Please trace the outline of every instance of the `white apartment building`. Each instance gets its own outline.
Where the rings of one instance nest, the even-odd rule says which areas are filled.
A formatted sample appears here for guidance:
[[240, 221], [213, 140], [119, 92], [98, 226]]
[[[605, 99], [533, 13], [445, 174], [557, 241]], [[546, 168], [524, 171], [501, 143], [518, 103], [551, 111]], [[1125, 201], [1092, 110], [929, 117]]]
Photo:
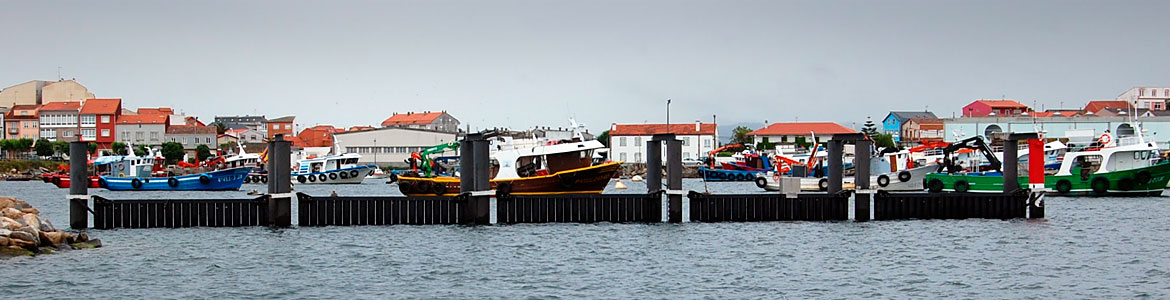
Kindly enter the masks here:
[[1140, 109], [1159, 110], [1167, 110], [1167, 101], [1170, 101], [1170, 87], [1135, 87], [1130, 89], [1118, 96], [1117, 100], [1124, 100], [1135, 104], [1136, 108]]
[[[670, 124], [668, 129], [666, 124], [612, 124], [610, 129], [609, 152], [609, 160], [633, 163], [645, 163], [646, 143], [656, 134], [675, 134], [677, 139], [682, 140], [682, 152], [683, 158], [692, 158], [699, 159], [717, 147], [717, 123], [694, 123]], [[662, 150], [662, 160], [665, 161], [666, 152]]]

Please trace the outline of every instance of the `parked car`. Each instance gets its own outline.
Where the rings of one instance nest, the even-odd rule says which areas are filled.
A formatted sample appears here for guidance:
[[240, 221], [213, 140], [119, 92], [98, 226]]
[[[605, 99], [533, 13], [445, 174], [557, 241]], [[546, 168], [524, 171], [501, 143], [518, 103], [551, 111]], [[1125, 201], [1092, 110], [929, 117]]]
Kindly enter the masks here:
[[695, 158], [685, 158], [681, 161], [684, 166], [702, 166], [703, 164], [704, 163], [700, 160]]

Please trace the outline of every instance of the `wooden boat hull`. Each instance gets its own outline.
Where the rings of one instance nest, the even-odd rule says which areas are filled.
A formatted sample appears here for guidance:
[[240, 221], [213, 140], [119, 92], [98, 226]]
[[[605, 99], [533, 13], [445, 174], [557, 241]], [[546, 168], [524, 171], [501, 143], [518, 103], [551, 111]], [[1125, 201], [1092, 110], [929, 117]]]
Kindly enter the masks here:
[[[620, 167], [620, 162], [611, 162], [588, 167], [564, 171], [549, 175], [512, 179], [491, 179], [491, 188], [499, 194], [504, 193], [516, 195], [580, 194], [600, 194]], [[455, 177], [446, 177], [426, 178], [399, 176], [398, 181], [399, 189], [404, 195], [413, 196], [451, 196], [458, 195], [460, 191], [460, 179]]]

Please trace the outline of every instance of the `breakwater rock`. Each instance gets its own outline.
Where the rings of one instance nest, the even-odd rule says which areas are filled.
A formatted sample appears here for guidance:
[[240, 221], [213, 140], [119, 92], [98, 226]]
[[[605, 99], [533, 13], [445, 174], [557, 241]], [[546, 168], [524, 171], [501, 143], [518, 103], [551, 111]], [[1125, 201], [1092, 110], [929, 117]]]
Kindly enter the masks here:
[[23, 256], [28, 256], [51, 253], [63, 250], [81, 249], [101, 247], [101, 241], [96, 239], [90, 239], [86, 233], [74, 233], [58, 230], [49, 220], [41, 218], [38, 210], [24, 201], [12, 198], [0, 196], [0, 257]]

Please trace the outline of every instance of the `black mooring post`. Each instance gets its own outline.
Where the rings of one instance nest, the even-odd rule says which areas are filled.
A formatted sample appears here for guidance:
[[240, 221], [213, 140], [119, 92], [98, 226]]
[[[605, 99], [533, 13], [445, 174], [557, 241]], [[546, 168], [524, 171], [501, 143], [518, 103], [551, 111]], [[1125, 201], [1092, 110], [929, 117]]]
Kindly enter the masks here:
[[666, 135], [655, 135], [652, 139], [646, 142], [646, 172], [645, 181], [647, 185], [647, 193], [653, 193], [662, 190], [662, 146], [663, 140], [667, 139]]
[[269, 176], [268, 225], [279, 227], [291, 227], [291, 221], [291, 142], [284, 140], [283, 134], [277, 134], [273, 141], [269, 142], [269, 155], [268, 172]]
[[[491, 191], [490, 172], [490, 142], [481, 135], [473, 143], [473, 162], [474, 166], [473, 181], [475, 191]], [[468, 205], [474, 207], [474, 211], [471, 216], [474, 224], [481, 225], [490, 225], [490, 196], [475, 196], [471, 197], [473, 205]]]
[[1003, 170], [1003, 192], [1011, 192], [1019, 189], [1018, 174], [1018, 141], [1010, 138], [1004, 141]]
[[829, 167], [828, 186], [827, 190], [829, 194], [835, 194], [839, 192], [843, 189], [843, 161], [844, 141], [832, 139], [828, 141], [828, 154], [826, 163]]
[[70, 228], [75, 229], [84, 229], [88, 227], [88, 217], [87, 206], [89, 203], [87, 193], [90, 180], [87, 175], [87, 143], [78, 141], [74, 141], [69, 144], [70, 167], [69, 176], [71, 183], [68, 197], [69, 203]]
[[673, 223], [682, 223], [682, 199], [683, 195], [682, 188], [682, 168], [681, 141], [672, 137], [666, 141], [667, 166], [668, 202], [668, 222]]
[[868, 221], [869, 217], [869, 207], [871, 195], [868, 191], [870, 188], [870, 152], [872, 141], [863, 139], [855, 141], [855, 160], [854, 164], [856, 189], [861, 192], [854, 194], [855, 210], [855, 220], [860, 221]]
[[460, 154], [460, 171], [461, 175], [465, 174], [468, 176], [462, 176], [460, 183], [460, 193], [468, 193], [474, 190], [474, 176], [470, 176], [474, 170], [473, 157], [473, 145], [468, 135], [461, 143], [459, 148]]

